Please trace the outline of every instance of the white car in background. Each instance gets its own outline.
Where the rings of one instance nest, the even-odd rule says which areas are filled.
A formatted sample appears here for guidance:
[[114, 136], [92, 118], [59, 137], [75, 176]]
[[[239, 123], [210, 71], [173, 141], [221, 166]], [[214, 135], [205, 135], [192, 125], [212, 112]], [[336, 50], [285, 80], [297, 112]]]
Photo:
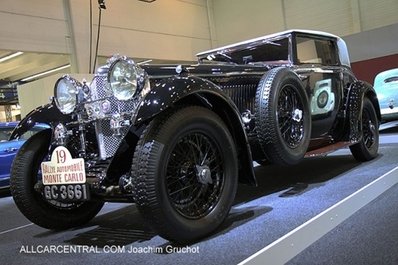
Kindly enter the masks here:
[[374, 84], [374, 88], [376, 91], [379, 102], [381, 112], [382, 120], [385, 121], [398, 120], [398, 68], [394, 68], [386, 71], [381, 72], [375, 77]]

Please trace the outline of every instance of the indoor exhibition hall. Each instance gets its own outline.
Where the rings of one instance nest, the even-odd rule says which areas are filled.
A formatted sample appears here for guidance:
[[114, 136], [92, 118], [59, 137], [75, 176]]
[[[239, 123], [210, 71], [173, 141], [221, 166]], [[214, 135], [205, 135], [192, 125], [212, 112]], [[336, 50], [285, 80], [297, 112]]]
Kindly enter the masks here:
[[346, 265], [398, 265], [398, 0], [392, 0], [82, 0], [2, 0], [0, 7], [0, 262], [5, 265], [100, 264], [130, 264], [311, 265], [327, 264]]

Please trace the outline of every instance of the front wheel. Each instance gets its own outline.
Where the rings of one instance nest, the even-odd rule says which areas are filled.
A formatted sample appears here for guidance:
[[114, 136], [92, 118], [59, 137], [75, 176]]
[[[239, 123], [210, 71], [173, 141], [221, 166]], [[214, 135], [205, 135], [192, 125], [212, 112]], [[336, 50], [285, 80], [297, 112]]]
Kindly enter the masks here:
[[361, 141], [349, 147], [355, 159], [359, 161], [368, 161], [374, 158], [378, 155], [379, 139], [379, 132], [378, 127], [379, 123], [375, 109], [371, 101], [367, 98], [365, 98], [363, 103], [361, 128], [361, 132], [362, 136]]
[[62, 203], [54, 201], [48, 201], [44, 199], [43, 195], [35, 190], [34, 186], [40, 178], [40, 165], [48, 151], [51, 135], [51, 130], [44, 130], [34, 135], [26, 141], [18, 152], [13, 162], [11, 170], [10, 189], [14, 200], [17, 206], [24, 216], [34, 223], [42, 227], [50, 229], [65, 229], [85, 224], [95, 216], [102, 209], [103, 202]]
[[196, 240], [205, 236], [216, 229], [224, 220], [228, 214], [233, 202], [237, 187], [237, 156], [233, 138], [222, 120], [214, 113], [206, 108], [193, 106], [180, 109], [154, 119], [144, 131], [137, 145], [133, 160], [132, 173], [134, 180], [134, 189], [133, 193], [139, 210], [148, 221], [162, 237], [180, 243]]

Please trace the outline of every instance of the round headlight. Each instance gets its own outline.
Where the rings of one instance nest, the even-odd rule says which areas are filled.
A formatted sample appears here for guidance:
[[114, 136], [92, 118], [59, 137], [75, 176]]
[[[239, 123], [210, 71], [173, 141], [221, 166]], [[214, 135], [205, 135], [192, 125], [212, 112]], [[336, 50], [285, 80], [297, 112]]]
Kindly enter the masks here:
[[77, 96], [78, 90], [75, 83], [73, 81], [70, 77], [62, 77], [56, 82], [54, 94], [55, 94], [55, 101], [58, 108], [63, 114], [69, 114], [73, 112], [74, 111], [77, 104]]
[[132, 98], [135, 94], [137, 90], [137, 83], [138, 85], [137, 77], [138, 75], [137, 68], [134, 63], [124, 60], [118, 60], [114, 62], [110, 68], [108, 79], [109, 82], [114, 95], [118, 100], [128, 100]]

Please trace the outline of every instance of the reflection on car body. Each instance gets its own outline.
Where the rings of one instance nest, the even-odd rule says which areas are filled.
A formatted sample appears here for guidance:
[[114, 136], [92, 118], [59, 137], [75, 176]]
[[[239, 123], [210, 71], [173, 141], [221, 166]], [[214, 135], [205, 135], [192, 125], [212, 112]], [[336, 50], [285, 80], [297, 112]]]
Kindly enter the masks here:
[[320, 80], [316, 82], [315, 88], [314, 90], [314, 94], [311, 99], [311, 111], [312, 115], [326, 114], [334, 110], [335, 94], [332, 92], [331, 79], [328, 79], [324, 80]]

